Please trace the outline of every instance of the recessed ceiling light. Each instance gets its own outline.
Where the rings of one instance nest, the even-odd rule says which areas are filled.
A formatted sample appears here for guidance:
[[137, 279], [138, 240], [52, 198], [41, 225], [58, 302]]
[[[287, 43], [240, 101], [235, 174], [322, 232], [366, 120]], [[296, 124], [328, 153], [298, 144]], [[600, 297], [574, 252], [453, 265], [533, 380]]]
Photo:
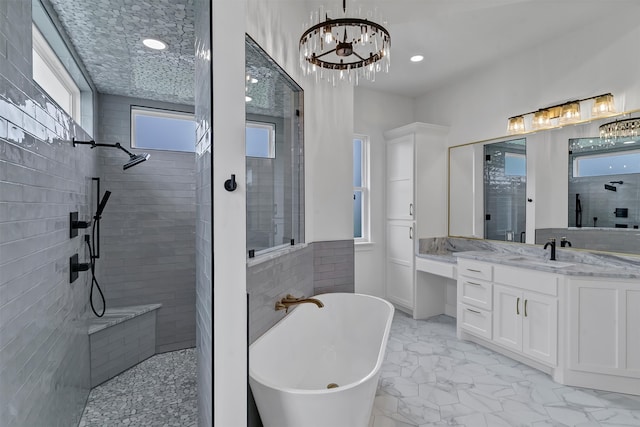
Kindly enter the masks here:
[[410, 58], [410, 60], [413, 62], [419, 62], [423, 60], [425, 58], [421, 55], [415, 55]]
[[253, 100], [252, 99], [250, 96], [245, 96], [245, 102], [249, 102]]
[[163, 42], [159, 40], [148, 38], [150, 39], [145, 39], [143, 40], [143, 44], [149, 48], [157, 50], [162, 50], [166, 49], [167, 45]]
[[254, 78], [250, 78], [252, 79], [250, 80], [252, 84], [254, 84], [258, 82], [258, 79]]

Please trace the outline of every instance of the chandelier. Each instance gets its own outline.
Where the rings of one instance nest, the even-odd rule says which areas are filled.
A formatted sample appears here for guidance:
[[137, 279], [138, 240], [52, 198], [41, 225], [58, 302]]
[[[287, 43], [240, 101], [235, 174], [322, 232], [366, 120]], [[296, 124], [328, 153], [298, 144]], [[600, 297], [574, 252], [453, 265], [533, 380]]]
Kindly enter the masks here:
[[620, 120], [604, 124], [599, 127], [600, 138], [608, 142], [613, 142], [618, 139], [627, 138], [636, 138], [640, 136], [640, 118], [629, 118], [631, 119]]
[[316, 81], [327, 80], [334, 85], [341, 81], [347, 81], [357, 85], [360, 79], [375, 81], [375, 74], [382, 71], [388, 72], [390, 60], [390, 34], [383, 26], [372, 21], [371, 18], [379, 18], [369, 13], [366, 20], [359, 11], [358, 17], [347, 17], [346, 0], [343, 0], [342, 11], [338, 9], [334, 18], [330, 18], [331, 10], [324, 11], [322, 7], [317, 11], [311, 14], [309, 27], [300, 38], [299, 45], [300, 64], [304, 75], [315, 74]]

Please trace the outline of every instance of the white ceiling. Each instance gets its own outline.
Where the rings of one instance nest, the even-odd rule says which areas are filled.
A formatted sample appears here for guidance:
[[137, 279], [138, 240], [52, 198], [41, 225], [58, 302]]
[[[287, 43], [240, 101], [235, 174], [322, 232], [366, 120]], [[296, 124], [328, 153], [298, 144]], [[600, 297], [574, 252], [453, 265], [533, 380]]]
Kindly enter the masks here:
[[[593, 26], [595, 38], [598, 32], [608, 30], [597, 25], [601, 16], [633, 15], [640, 17], [640, 0], [365, 0], [347, 1], [347, 7], [377, 8], [386, 19], [392, 42], [391, 68], [389, 74], [379, 74], [375, 83], [360, 83], [365, 87], [411, 97], [416, 97], [448, 81], [465, 76], [504, 57], [528, 50], [537, 45], [553, 42], [563, 35], [585, 26]], [[192, 103], [193, 83], [193, 0], [51, 0], [98, 89], [102, 92], [176, 102]], [[141, 39], [147, 35], [159, 37], [169, 43], [169, 49], [159, 54], [141, 46]], [[310, 11], [322, 4], [335, 9], [343, 3], [339, 0], [304, 0]], [[274, 8], [285, 8], [302, 0], [259, 0], [267, 2]], [[422, 54], [426, 59], [420, 63], [410, 63], [409, 56]]]

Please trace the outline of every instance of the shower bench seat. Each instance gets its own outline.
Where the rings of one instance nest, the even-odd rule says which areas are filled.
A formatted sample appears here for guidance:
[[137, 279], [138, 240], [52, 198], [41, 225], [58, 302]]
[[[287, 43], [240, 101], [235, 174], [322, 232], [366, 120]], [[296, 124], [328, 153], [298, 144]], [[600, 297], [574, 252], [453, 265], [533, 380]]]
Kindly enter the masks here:
[[147, 304], [134, 306], [107, 308], [103, 317], [90, 319], [88, 331], [90, 348], [90, 375], [92, 388], [119, 374], [155, 354], [156, 340], [156, 316], [161, 304]]

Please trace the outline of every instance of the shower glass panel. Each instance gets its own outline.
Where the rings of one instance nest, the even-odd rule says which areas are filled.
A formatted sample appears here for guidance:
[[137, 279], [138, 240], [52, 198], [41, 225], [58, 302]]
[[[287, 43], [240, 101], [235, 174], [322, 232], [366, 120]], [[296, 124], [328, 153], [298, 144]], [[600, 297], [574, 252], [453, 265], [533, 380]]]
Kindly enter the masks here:
[[514, 241], [524, 241], [524, 233], [526, 229], [526, 138], [485, 145], [484, 150], [485, 157], [484, 166], [485, 238], [493, 240]]
[[303, 90], [247, 35], [246, 40], [246, 142], [247, 249], [250, 256], [289, 245], [304, 242], [304, 221], [303, 122], [302, 118]]

